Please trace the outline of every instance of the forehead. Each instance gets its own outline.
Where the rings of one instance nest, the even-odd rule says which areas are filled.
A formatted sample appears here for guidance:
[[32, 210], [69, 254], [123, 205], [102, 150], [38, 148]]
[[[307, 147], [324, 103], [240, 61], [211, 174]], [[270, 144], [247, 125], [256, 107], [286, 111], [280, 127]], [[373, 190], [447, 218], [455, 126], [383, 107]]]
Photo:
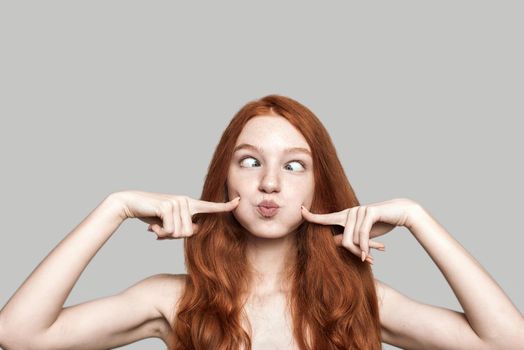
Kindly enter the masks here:
[[246, 143], [250, 144], [254, 144], [262, 149], [267, 148], [284, 148], [301, 147], [310, 150], [310, 148], [306, 140], [300, 132], [286, 119], [280, 116], [258, 116], [250, 119], [243, 128], [236, 142], [236, 146]]

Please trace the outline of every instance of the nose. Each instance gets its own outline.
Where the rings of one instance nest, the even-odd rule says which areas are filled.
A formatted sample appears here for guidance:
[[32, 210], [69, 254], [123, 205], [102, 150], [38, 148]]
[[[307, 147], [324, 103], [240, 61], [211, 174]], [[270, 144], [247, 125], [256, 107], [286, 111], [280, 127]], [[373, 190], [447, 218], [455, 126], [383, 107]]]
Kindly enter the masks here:
[[262, 178], [259, 185], [259, 190], [265, 192], [269, 193], [274, 192], [280, 192], [280, 181], [278, 171], [278, 169], [268, 169], [262, 176]]

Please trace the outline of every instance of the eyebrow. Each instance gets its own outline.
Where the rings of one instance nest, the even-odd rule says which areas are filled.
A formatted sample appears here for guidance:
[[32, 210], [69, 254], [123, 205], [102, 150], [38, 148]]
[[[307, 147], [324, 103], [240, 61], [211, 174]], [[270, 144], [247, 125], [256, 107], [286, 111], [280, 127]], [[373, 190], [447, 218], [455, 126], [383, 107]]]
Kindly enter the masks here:
[[[241, 143], [243, 144], [240, 144], [234, 148], [233, 153], [234, 153], [239, 150], [243, 149], [247, 149], [256, 151], [260, 153], [264, 153], [260, 148], [250, 144], [245, 143]], [[312, 157], [311, 153], [308, 149], [301, 147], [293, 147], [284, 149], [285, 154], [286, 153], [290, 153], [297, 152], [304, 153]]]

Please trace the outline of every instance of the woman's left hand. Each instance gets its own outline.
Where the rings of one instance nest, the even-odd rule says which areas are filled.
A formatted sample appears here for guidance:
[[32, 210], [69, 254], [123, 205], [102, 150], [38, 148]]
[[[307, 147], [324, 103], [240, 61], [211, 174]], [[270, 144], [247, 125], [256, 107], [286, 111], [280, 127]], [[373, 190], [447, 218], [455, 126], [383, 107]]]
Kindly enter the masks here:
[[366, 260], [373, 264], [373, 258], [369, 252], [370, 247], [383, 251], [385, 248], [384, 244], [371, 240], [371, 238], [377, 237], [385, 234], [397, 226], [406, 226], [408, 220], [413, 210], [419, 205], [415, 201], [405, 198], [399, 198], [382, 202], [365, 205], [357, 206], [337, 212], [325, 214], [314, 214], [302, 205], [302, 215], [304, 219], [310, 222], [326, 225], [339, 225], [345, 227], [343, 234], [334, 236], [335, 242], [338, 246], [342, 246], [361, 258], [362, 261]]

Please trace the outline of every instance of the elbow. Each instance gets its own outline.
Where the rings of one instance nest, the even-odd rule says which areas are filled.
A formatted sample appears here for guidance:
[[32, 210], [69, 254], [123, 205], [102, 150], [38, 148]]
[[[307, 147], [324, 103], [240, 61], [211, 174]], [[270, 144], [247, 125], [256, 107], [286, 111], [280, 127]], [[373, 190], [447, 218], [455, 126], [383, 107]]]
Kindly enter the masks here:
[[27, 341], [30, 337], [19, 337], [15, 336], [17, 332], [14, 332], [7, 327], [5, 322], [0, 315], [0, 349], [7, 350], [34, 350], [34, 347], [28, 345]]
[[1, 334], [0, 335], [0, 349], [7, 350], [33, 350], [36, 348], [29, 346], [25, 341], [21, 340], [23, 339], [11, 338], [7, 332], [4, 332], [4, 330], [0, 330]]
[[8, 343], [8, 338], [7, 340], [8, 334], [8, 332], [6, 331], [4, 322], [1, 320], [2, 318], [0, 314], [0, 349], [10, 350], [11, 349], [15, 349], [15, 347]]

